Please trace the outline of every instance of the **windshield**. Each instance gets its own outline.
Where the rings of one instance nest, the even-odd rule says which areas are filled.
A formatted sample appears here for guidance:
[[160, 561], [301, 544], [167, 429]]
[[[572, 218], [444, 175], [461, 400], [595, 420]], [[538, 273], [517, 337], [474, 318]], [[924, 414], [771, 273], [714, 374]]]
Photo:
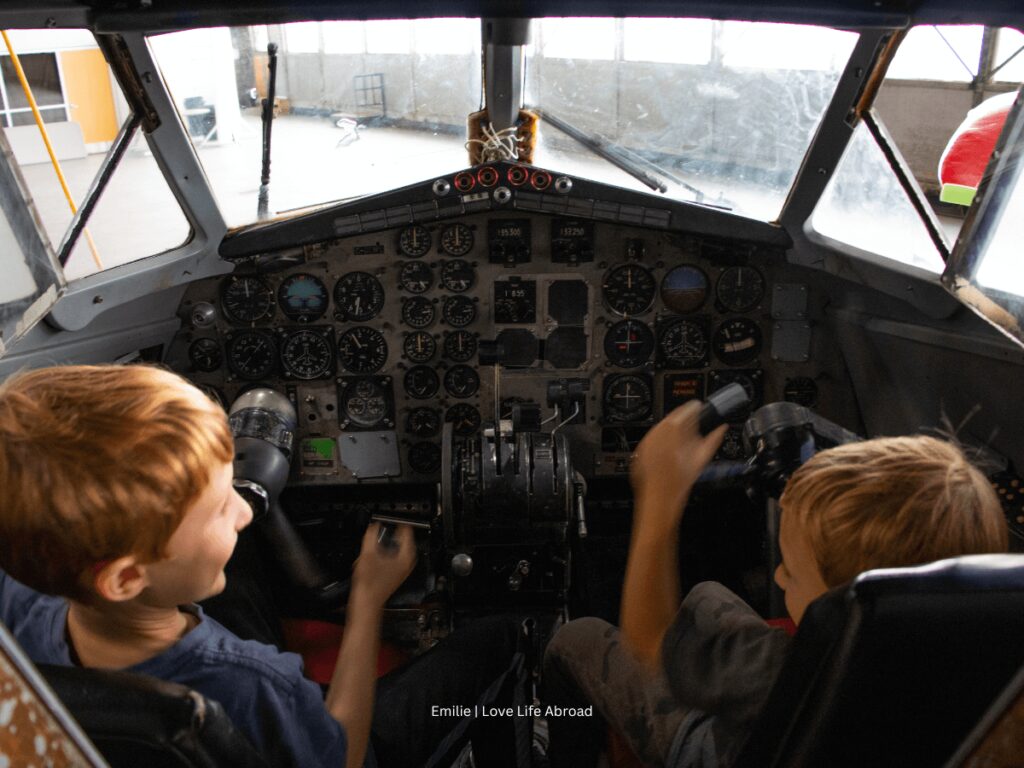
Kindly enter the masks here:
[[[571, 174], [678, 199], [716, 205], [763, 221], [776, 219], [858, 36], [854, 33], [804, 26], [684, 19], [535, 19], [524, 55], [524, 102], [542, 114], [534, 163]], [[187, 31], [151, 37], [152, 48], [230, 226], [256, 221], [261, 165], [260, 103], [268, 92], [267, 43], [277, 44], [276, 116], [272, 131], [270, 215], [399, 187], [468, 166], [466, 118], [482, 108], [480, 23], [478, 19], [431, 19], [411, 21], [321, 22]], [[643, 169], [647, 185], [594, 151], [595, 144]]]

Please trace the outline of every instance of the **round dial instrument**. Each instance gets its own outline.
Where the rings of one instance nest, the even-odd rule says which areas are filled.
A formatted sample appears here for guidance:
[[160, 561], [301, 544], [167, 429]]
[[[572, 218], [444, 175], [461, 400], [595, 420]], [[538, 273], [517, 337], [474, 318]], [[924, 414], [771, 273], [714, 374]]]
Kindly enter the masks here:
[[399, 234], [398, 247], [401, 253], [411, 258], [417, 258], [422, 256], [428, 252], [431, 246], [431, 236], [429, 231], [425, 227], [418, 225], [412, 225], [403, 229]]
[[661, 298], [667, 308], [676, 313], [685, 314], [693, 312], [700, 308], [706, 300], [709, 288], [708, 278], [703, 271], [691, 265], [681, 265], [672, 269], [664, 276], [661, 286]]
[[341, 364], [346, 370], [356, 373], [372, 373], [378, 370], [385, 364], [388, 354], [388, 348], [383, 335], [376, 330], [365, 326], [356, 326], [347, 330], [339, 336], [337, 344]]
[[428, 263], [420, 261], [411, 261], [402, 263], [399, 275], [399, 283], [402, 288], [411, 293], [417, 294], [424, 293], [433, 286], [433, 273]]
[[441, 448], [434, 443], [426, 442], [417, 442], [408, 449], [408, 462], [411, 469], [420, 474], [434, 474], [441, 468]]
[[466, 261], [459, 258], [443, 262], [441, 270], [441, 279], [443, 287], [447, 290], [454, 293], [461, 293], [470, 289], [475, 281], [475, 272], [473, 266]]
[[747, 318], [739, 317], [724, 322], [715, 330], [712, 340], [712, 347], [717, 358], [728, 365], [737, 365], [749, 362], [759, 355], [762, 343], [762, 335], [759, 326], [753, 321]]
[[649, 270], [636, 264], [625, 264], [613, 268], [606, 275], [602, 286], [605, 300], [613, 312], [625, 316], [630, 316], [644, 313], [651, 307], [656, 293], [655, 279]]
[[407, 334], [403, 343], [403, 350], [405, 357], [415, 363], [423, 363], [427, 362], [433, 358], [437, 350], [437, 344], [433, 336], [427, 332], [423, 331], [415, 331]]
[[637, 320], [623, 320], [612, 325], [605, 334], [604, 345], [605, 355], [612, 364], [627, 368], [633, 368], [643, 365], [649, 358], [651, 353], [654, 349], [655, 341], [653, 333], [645, 323]]
[[365, 428], [372, 428], [378, 426], [385, 418], [388, 411], [387, 396], [382, 386], [371, 378], [357, 380], [354, 385], [347, 388], [343, 393], [340, 405], [342, 426], [347, 427], [352, 424]]
[[706, 365], [709, 345], [707, 332], [701, 323], [687, 319], [681, 319], [666, 325], [661, 329], [659, 342], [659, 354], [661, 365], [666, 368], [698, 368]]
[[459, 328], [466, 326], [473, 322], [476, 318], [476, 306], [474, 302], [471, 298], [463, 296], [451, 296], [445, 298], [442, 309], [442, 315], [444, 319], [449, 325]]
[[420, 438], [427, 438], [435, 436], [441, 429], [441, 415], [436, 409], [427, 407], [414, 407], [407, 416], [405, 426], [406, 432]]
[[260, 278], [252, 276], [232, 276], [226, 280], [221, 289], [221, 305], [224, 314], [230, 322], [246, 324], [258, 322], [270, 318], [274, 310], [274, 297], [271, 288]]
[[473, 358], [477, 351], [477, 338], [471, 331], [458, 330], [446, 334], [443, 345], [443, 350], [446, 357], [456, 362], [467, 362]]
[[437, 373], [431, 368], [425, 365], [417, 365], [409, 369], [404, 376], [403, 385], [408, 396], [417, 399], [426, 399], [432, 397], [437, 393], [440, 384]]
[[786, 380], [783, 392], [785, 401], [793, 402], [806, 407], [812, 407], [817, 404], [818, 396], [818, 387], [815, 381], [809, 377], [796, 377]]
[[652, 410], [653, 400], [652, 388], [648, 380], [642, 376], [632, 375], [617, 375], [606, 386], [604, 396], [604, 412], [607, 417], [615, 421], [637, 421], [649, 418]]
[[447, 254], [453, 256], [464, 256], [471, 250], [474, 244], [474, 238], [473, 231], [465, 224], [458, 223], [445, 227], [442, 231], [440, 238], [441, 249]]
[[435, 310], [434, 305], [429, 299], [419, 296], [409, 298], [402, 304], [402, 320], [408, 325], [414, 328], [424, 328], [432, 324], [435, 318]]
[[476, 408], [466, 403], [457, 403], [449, 408], [445, 414], [445, 422], [453, 423], [453, 432], [455, 436], [466, 437], [472, 435], [481, 427], [481, 416]]
[[252, 330], [233, 334], [227, 341], [227, 362], [231, 371], [240, 378], [248, 380], [257, 380], [268, 376], [274, 371], [277, 354], [275, 341], [271, 333]]
[[327, 289], [323, 282], [315, 276], [310, 274], [295, 274], [284, 279], [278, 289], [278, 302], [284, 314], [291, 320], [302, 323], [311, 322], [320, 318], [327, 310], [329, 298]]
[[338, 280], [334, 288], [334, 301], [341, 319], [357, 322], [363, 322], [372, 318], [378, 314], [384, 305], [385, 297], [384, 290], [378, 279], [369, 273], [356, 271], [348, 273]]
[[283, 342], [281, 348], [281, 361], [286, 375], [305, 380], [311, 380], [334, 374], [334, 355], [329, 339], [323, 333], [310, 329], [304, 329], [288, 335]]
[[479, 376], [474, 369], [466, 365], [455, 365], [448, 369], [444, 376], [444, 386], [446, 391], [454, 397], [459, 398], [466, 398], [475, 394], [479, 389], [480, 381]]
[[223, 354], [219, 344], [214, 338], [199, 338], [192, 342], [188, 350], [189, 359], [194, 371], [211, 372], [218, 369], [223, 361]]
[[747, 266], [732, 266], [723, 271], [718, 280], [716, 287], [716, 294], [721, 305], [730, 311], [739, 312], [746, 312], [757, 306], [761, 301], [764, 295], [764, 280], [760, 273], [755, 268]]

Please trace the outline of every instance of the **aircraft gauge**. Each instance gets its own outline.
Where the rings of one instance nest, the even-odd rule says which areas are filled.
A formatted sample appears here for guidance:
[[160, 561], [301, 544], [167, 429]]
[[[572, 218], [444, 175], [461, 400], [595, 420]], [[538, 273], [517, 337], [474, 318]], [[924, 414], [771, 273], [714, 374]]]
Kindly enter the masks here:
[[446, 357], [456, 362], [469, 362], [477, 352], [477, 340], [475, 335], [469, 331], [458, 330], [445, 335], [443, 350]]
[[443, 262], [441, 270], [441, 278], [443, 287], [447, 290], [454, 293], [462, 293], [470, 289], [475, 281], [475, 274], [472, 264], [459, 258]]
[[464, 256], [471, 250], [474, 244], [474, 233], [466, 224], [456, 223], [445, 228], [442, 232], [440, 238], [441, 249], [447, 254], [453, 256]]
[[605, 417], [610, 421], [620, 422], [643, 421], [650, 417], [653, 405], [653, 392], [649, 379], [645, 376], [625, 374], [606, 378], [603, 400]]
[[383, 307], [385, 299], [384, 290], [378, 279], [369, 273], [356, 271], [348, 273], [338, 280], [334, 289], [334, 299], [340, 319], [356, 322], [365, 322], [378, 314]]
[[451, 296], [445, 298], [442, 308], [442, 315], [444, 319], [449, 325], [459, 328], [466, 326], [473, 322], [476, 318], [476, 307], [474, 302], [471, 298], [464, 296]]
[[411, 469], [419, 474], [434, 474], [441, 468], [441, 447], [431, 442], [417, 442], [408, 449], [408, 462]]
[[424, 331], [415, 331], [407, 334], [403, 343], [403, 351], [407, 359], [415, 363], [423, 363], [427, 362], [433, 358], [437, 350], [437, 343], [432, 335]]
[[301, 323], [313, 322], [321, 317], [327, 310], [329, 297], [327, 289], [323, 282], [315, 276], [310, 274], [295, 274], [284, 279], [278, 289], [278, 302], [283, 312], [289, 319]]
[[637, 320], [623, 320], [612, 325], [607, 331], [604, 341], [604, 348], [607, 359], [614, 365], [626, 368], [634, 368], [643, 365], [649, 358], [655, 346], [655, 341], [653, 333], [645, 323]]
[[439, 413], [436, 409], [422, 406], [413, 408], [407, 416], [405, 424], [406, 432], [420, 438], [427, 438], [435, 436], [441, 430], [441, 418]]
[[257, 380], [271, 375], [275, 368], [277, 349], [275, 339], [270, 332], [251, 330], [237, 333], [229, 337], [227, 343], [227, 361], [229, 369], [239, 378], [247, 380]]
[[478, 410], [473, 406], [466, 403], [456, 403], [445, 412], [445, 421], [453, 424], [453, 434], [460, 437], [472, 436], [481, 426], [481, 417]]
[[678, 319], [664, 325], [659, 329], [658, 352], [659, 367], [684, 369], [704, 367], [708, 362], [709, 342], [706, 324], [697, 319]]
[[744, 266], [732, 266], [723, 271], [718, 280], [716, 288], [716, 294], [719, 301], [727, 310], [738, 312], [746, 312], [759, 305], [764, 295], [764, 280], [760, 273], [752, 267]]
[[635, 264], [625, 264], [613, 268], [606, 274], [603, 284], [604, 299], [613, 312], [620, 315], [627, 316], [642, 314], [650, 309], [656, 293], [655, 279], [649, 270]]
[[417, 294], [424, 293], [433, 286], [433, 274], [429, 264], [421, 261], [410, 261], [402, 264], [399, 275], [399, 283], [402, 288], [411, 293]]
[[188, 355], [192, 366], [196, 371], [209, 372], [217, 370], [223, 362], [223, 355], [219, 344], [214, 338], [198, 338], [189, 346]]
[[708, 279], [703, 271], [694, 266], [685, 264], [676, 267], [669, 271], [663, 278], [661, 286], [661, 297], [666, 307], [672, 311], [681, 314], [687, 314], [698, 310], [704, 303], [707, 297], [709, 286]]
[[272, 289], [261, 278], [252, 276], [231, 276], [224, 282], [221, 292], [221, 305], [224, 313], [229, 321], [242, 324], [255, 323], [270, 318], [274, 311], [274, 297]]
[[331, 376], [334, 371], [334, 353], [331, 345], [330, 332], [319, 329], [303, 329], [285, 336], [281, 345], [281, 360], [285, 375], [304, 380], [311, 380]]
[[426, 254], [429, 250], [432, 244], [430, 232], [425, 227], [418, 225], [412, 225], [403, 229], [399, 234], [398, 247], [401, 253], [411, 258], [417, 258]]
[[455, 365], [448, 369], [444, 376], [444, 386], [446, 391], [454, 397], [459, 398], [471, 397], [479, 390], [480, 382], [479, 376], [474, 369], [466, 365]]
[[749, 318], [739, 317], [724, 322], [716, 329], [712, 339], [712, 347], [719, 360], [728, 365], [739, 365], [750, 361], [757, 357], [760, 352], [762, 344], [762, 335], [759, 326]]
[[435, 309], [433, 304], [429, 299], [419, 296], [409, 298], [403, 303], [401, 312], [403, 321], [411, 327], [419, 329], [424, 328], [432, 324], [435, 318]]
[[437, 373], [431, 368], [425, 365], [416, 365], [409, 369], [404, 376], [403, 385], [408, 396], [417, 399], [426, 399], [434, 396], [438, 391], [440, 384]]
[[374, 429], [382, 424], [390, 426], [393, 420], [388, 416], [392, 409], [391, 398], [388, 391], [378, 377], [355, 377], [345, 380], [339, 396], [340, 423], [343, 428], [352, 429]]
[[346, 370], [356, 373], [372, 373], [378, 370], [385, 364], [388, 354], [388, 348], [383, 335], [375, 329], [364, 326], [356, 326], [347, 330], [339, 336], [337, 346], [341, 364]]
[[797, 377], [786, 380], [783, 394], [786, 401], [793, 402], [806, 407], [812, 407], [817, 404], [818, 396], [818, 387], [816, 383], [812, 378], [806, 377]]

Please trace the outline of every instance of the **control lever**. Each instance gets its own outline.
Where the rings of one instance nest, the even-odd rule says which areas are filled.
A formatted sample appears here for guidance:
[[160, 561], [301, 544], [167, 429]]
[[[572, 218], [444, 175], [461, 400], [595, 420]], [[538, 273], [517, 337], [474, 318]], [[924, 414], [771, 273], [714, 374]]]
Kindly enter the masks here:
[[398, 544], [394, 538], [397, 525], [408, 525], [414, 528], [429, 530], [430, 526], [428, 522], [391, 515], [379, 514], [372, 514], [370, 520], [380, 524], [377, 540], [378, 545], [387, 549], [398, 549]]
[[585, 514], [585, 500], [587, 489], [587, 485], [584, 477], [579, 472], [574, 470], [573, 475], [573, 480], [575, 503], [575, 511], [577, 526], [577, 532], [578, 538], [582, 539], [587, 537], [588, 531]]
[[716, 428], [730, 419], [741, 415], [745, 416], [751, 404], [750, 398], [741, 384], [733, 382], [709, 396], [701, 409], [698, 419], [698, 428], [701, 435], [706, 436]]

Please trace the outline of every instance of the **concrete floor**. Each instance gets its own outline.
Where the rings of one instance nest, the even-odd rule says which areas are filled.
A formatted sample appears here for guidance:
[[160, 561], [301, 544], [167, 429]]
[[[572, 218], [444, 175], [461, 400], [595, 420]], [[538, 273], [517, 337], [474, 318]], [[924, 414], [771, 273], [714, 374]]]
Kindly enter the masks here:
[[[370, 127], [360, 129], [357, 140], [345, 140], [346, 133], [326, 118], [289, 115], [274, 121], [270, 193], [270, 209], [276, 213], [396, 188], [460, 170], [468, 163], [462, 136], [418, 130]], [[102, 265], [107, 268], [158, 253], [183, 243], [190, 230], [145, 144], [140, 138], [125, 156], [89, 223], [89, 232]], [[192, 139], [229, 227], [255, 221], [261, 165], [261, 127], [257, 117], [245, 114], [235, 127], [225, 126], [220, 140], [203, 143], [201, 137]], [[72, 216], [50, 164], [37, 164], [21, 168], [47, 232], [56, 251]], [[637, 180], [598, 157], [563, 151], [542, 144], [535, 159], [539, 165], [641, 191], [650, 191]], [[82, 200], [104, 157], [100, 154], [62, 162], [62, 168], [75, 201]], [[725, 196], [747, 211], [762, 211], [764, 219], [776, 215], [783, 197], [756, 188], [725, 188]], [[97, 271], [88, 241], [82, 237], [65, 270], [69, 281]], [[953, 238], [958, 230], [960, 219], [943, 219], [943, 224]], [[701, 179], [686, 179], [698, 187]]]

